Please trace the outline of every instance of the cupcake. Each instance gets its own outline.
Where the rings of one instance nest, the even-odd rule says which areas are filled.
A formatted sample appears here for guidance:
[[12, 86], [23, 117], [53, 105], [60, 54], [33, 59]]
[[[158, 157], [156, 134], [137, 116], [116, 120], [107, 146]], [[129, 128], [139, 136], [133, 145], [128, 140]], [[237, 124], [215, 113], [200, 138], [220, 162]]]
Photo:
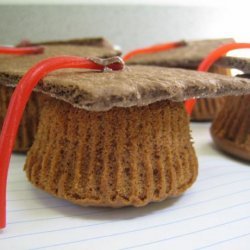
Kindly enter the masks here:
[[[184, 107], [184, 100], [200, 96], [207, 97], [213, 97], [230, 94], [250, 93], [250, 80], [242, 78], [234, 78], [221, 75], [182, 69], [166, 68], [150, 66], [132, 66], [124, 68], [123, 61], [119, 57], [104, 59], [75, 57], [69, 56], [46, 59], [32, 67], [22, 78], [16, 87], [12, 97], [0, 136], [0, 174], [1, 178], [0, 187], [0, 198], [2, 202], [0, 208], [0, 228], [5, 227], [6, 193], [8, 166], [15, 137], [25, 106], [34, 87], [38, 93], [42, 92], [50, 97], [43, 107], [41, 113], [35, 140], [28, 153], [24, 169], [30, 182], [37, 187], [55, 196], [83, 206], [104, 206], [108, 207], [143, 206], [149, 203], [163, 200], [170, 196], [179, 195], [189, 188], [195, 181], [198, 173], [198, 165], [190, 134], [189, 123], [189, 118]], [[5, 73], [4, 77], [9, 79], [8, 84], [15, 87], [16, 81], [11, 80], [9, 73]], [[64, 71], [51, 72], [62, 68], [75, 68]]]
[[36, 92], [41, 92], [52, 97], [44, 106], [41, 113], [37, 134], [34, 142], [28, 153], [25, 165], [25, 170], [29, 181], [37, 187], [53, 195], [83, 206], [108, 206], [112, 207], [133, 206], [142, 206], [149, 203], [163, 200], [170, 196], [181, 194], [193, 184], [197, 176], [198, 165], [190, 134], [189, 118], [184, 108], [183, 100], [198, 96], [209, 97], [229, 94], [240, 94], [246, 91], [250, 92], [250, 80], [188, 70], [145, 66], [129, 66], [122, 71], [92, 72], [69, 70], [63, 73], [54, 73], [44, 78], [36, 88]]
[[[44, 45], [44, 53], [40, 54], [32, 55], [13, 56], [7, 55], [0, 55], [0, 128], [2, 127], [2, 123], [9, 103], [10, 97], [12, 94], [14, 89], [9, 82], [13, 83], [18, 81], [29, 68], [35, 63], [41, 60], [52, 56], [63, 55], [73, 55], [78, 56], [82, 55], [91, 56], [106, 57], [113, 56], [119, 54], [119, 52], [117, 52], [112, 49], [87, 46], [70, 45], [65, 44], [61, 45]], [[23, 117], [15, 144], [14, 151], [19, 152], [25, 152], [29, 149], [32, 144], [37, 128], [39, 117], [41, 105], [49, 98], [41, 93], [33, 93], [27, 106]]]
[[[196, 70], [203, 59], [212, 51], [216, 48], [228, 43], [231, 43], [235, 40], [231, 39], [217, 39], [213, 40], [187, 41], [178, 42], [179, 45], [172, 49], [169, 49], [165, 51], [160, 51], [155, 53], [141, 54], [136, 55], [127, 60], [127, 63], [132, 65], [136, 64], [149, 65], [155, 65], [163, 67], [172, 67], [190, 69]], [[210, 98], [198, 99], [192, 113], [191, 118], [194, 121], [208, 121], [212, 120], [220, 109], [224, 102], [224, 98], [222, 97], [220, 98]], [[216, 64], [209, 70], [212, 72], [226, 75], [230, 75], [230, 70], [223, 68]]]
[[[122, 71], [101, 73], [90, 72], [74, 75], [74, 73], [65, 74], [63, 78], [58, 74], [54, 74], [45, 78], [43, 84], [39, 85], [37, 90], [53, 96], [45, 105], [42, 111], [37, 136], [28, 154], [25, 169], [29, 181], [38, 187], [56, 196], [84, 206], [90, 205], [118, 207], [131, 205], [136, 206], [142, 206], [150, 202], [163, 200], [170, 196], [181, 194], [194, 183], [198, 172], [198, 165], [191, 139], [189, 125], [189, 118], [184, 108], [183, 100], [197, 96], [215, 96], [230, 93], [242, 93], [243, 89], [250, 91], [250, 81], [206, 73], [176, 69], [167, 69], [158, 67], [140, 66], [131, 66]], [[215, 83], [211, 88], [210, 84], [211, 80]]]
[[[211, 128], [211, 134], [214, 142], [218, 148], [227, 153], [235, 157], [248, 161], [250, 161], [250, 95], [244, 95], [242, 96], [233, 96], [227, 97], [225, 102], [222, 108], [213, 122]], [[239, 76], [241, 77], [250, 78], [250, 59], [226, 57], [217, 61], [221, 66], [235, 68], [241, 70], [245, 72], [245, 74]]]

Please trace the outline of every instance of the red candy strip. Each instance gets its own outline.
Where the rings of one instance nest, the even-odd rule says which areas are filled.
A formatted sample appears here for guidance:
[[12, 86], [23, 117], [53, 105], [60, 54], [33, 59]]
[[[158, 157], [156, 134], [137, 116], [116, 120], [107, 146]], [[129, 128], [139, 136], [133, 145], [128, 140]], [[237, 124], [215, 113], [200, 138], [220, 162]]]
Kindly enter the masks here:
[[[223, 56], [228, 52], [232, 50], [239, 49], [243, 49], [250, 48], [250, 43], [228, 43], [230, 44], [226, 44], [219, 47], [210, 53], [200, 64], [198, 68], [198, 71], [202, 71], [205, 72], [209, 70], [209, 69], [217, 60]], [[191, 115], [193, 109], [195, 105], [196, 101], [195, 99], [190, 99], [185, 102], [186, 111]]]
[[177, 42], [176, 42], [161, 44], [155, 45], [139, 49], [134, 50], [124, 55], [123, 58], [124, 61], [128, 60], [133, 57], [139, 54], [149, 54], [164, 51], [171, 49], [177, 48], [178, 47], [185, 46], [185, 42], [181, 41]]
[[186, 111], [189, 115], [190, 117], [191, 115], [196, 103], [196, 99], [192, 98], [194, 99], [190, 99], [185, 101], [185, 107]]
[[24, 47], [12, 47], [0, 46], [0, 54], [12, 54], [17, 55], [34, 54], [38, 54], [43, 52], [44, 50], [44, 48], [40, 46]]
[[121, 70], [125, 66], [121, 60], [101, 59], [92, 59], [70, 56], [65, 56], [63, 57], [56, 57], [43, 60], [31, 68], [22, 78], [19, 82], [11, 98], [9, 105], [0, 136], [0, 228], [4, 228], [6, 225], [6, 191], [7, 177], [10, 159], [16, 136], [19, 125], [25, 108], [33, 89], [38, 83], [40, 79], [44, 77], [49, 73], [56, 70], [64, 68], [79, 68], [97, 70], [104, 70], [105, 68], [109, 68], [113, 70]]
[[250, 48], [250, 43], [228, 43], [230, 44], [226, 44], [216, 49], [207, 56], [200, 64], [198, 68], [198, 71], [208, 71], [209, 69], [217, 60], [228, 52], [232, 50], [239, 49], [243, 49]]

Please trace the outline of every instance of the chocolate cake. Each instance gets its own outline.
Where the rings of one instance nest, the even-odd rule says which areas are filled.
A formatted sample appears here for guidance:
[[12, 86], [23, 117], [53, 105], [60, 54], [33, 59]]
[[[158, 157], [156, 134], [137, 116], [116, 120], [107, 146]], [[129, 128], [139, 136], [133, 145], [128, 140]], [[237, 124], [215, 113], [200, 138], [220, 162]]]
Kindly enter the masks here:
[[[172, 67], [190, 69], [196, 70], [203, 59], [211, 52], [215, 49], [225, 44], [234, 42], [234, 40], [229, 38], [227, 39], [201, 40], [199, 41], [184, 41], [182, 46], [172, 49], [165, 51], [153, 53], [137, 55], [128, 60], [126, 64], [136, 65], [134, 64], [149, 65], [155, 65], [163, 67]], [[222, 104], [224, 103], [224, 97], [220, 98], [213, 98], [197, 99], [197, 102], [190, 118], [194, 121], [208, 121], [212, 120], [220, 109]], [[230, 75], [230, 70], [222, 68], [217, 63], [209, 70], [212, 72], [226, 75]]]
[[[197, 177], [198, 165], [190, 134], [189, 123], [189, 118], [184, 108], [183, 101], [193, 97], [214, 97], [228, 94], [232, 95], [250, 92], [250, 80], [188, 70], [145, 66], [130, 66], [120, 71], [94, 72], [72, 69], [52, 73], [41, 80], [35, 90], [43, 93], [52, 97], [47, 101], [42, 110], [36, 138], [27, 156], [25, 168], [28, 179], [36, 186], [56, 196], [84, 206], [92, 205], [118, 207], [131, 205], [136, 206], [143, 206], [150, 202], [163, 200], [172, 195], [179, 195], [192, 185]], [[14, 86], [16, 81], [12, 82], [7, 73], [1, 79], [9, 79], [8, 84]]]
[[[225, 102], [221, 110], [213, 121], [211, 129], [211, 134], [215, 144], [223, 151], [231, 155], [239, 158], [245, 160], [250, 161], [250, 94], [236, 97], [234, 96], [227, 97]], [[218, 61], [219, 64], [224, 67], [230, 67], [238, 69], [243, 71], [247, 74], [240, 75], [239, 77], [250, 78], [250, 60], [247, 58], [240, 58], [226, 57]]]
[[[40, 54], [32, 55], [15, 56], [5, 55], [0, 55], [0, 128], [2, 127], [2, 123], [9, 103], [10, 97], [13, 92], [14, 88], [8, 85], [9, 82], [17, 82], [24, 73], [33, 65], [43, 59], [54, 56], [66, 55], [85, 56], [89, 56], [108, 57], [120, 54], [112, 49], [87, 46], [68, 45], [64, 44], [62, 45], [48, 45], [44, 46], [44, 53]], [[40, 110], [41, 107], [48, 98], [41, 93], [37, 94], [33, 93], [31, 97], [22, 120], [15, 145], [14, 150], [20, 152], [26, 152], [29, 148], [33, 142], [38, 122]]]

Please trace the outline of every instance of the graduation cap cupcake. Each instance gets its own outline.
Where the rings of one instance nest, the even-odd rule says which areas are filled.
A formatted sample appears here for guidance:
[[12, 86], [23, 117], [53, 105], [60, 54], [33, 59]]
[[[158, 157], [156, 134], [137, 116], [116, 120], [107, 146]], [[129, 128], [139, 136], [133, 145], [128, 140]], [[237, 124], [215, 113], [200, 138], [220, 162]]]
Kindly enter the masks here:
[[[81, 40], [48, 42], [49, 45], [44, 45], [47, 43], [38, 43], [40, 44], [44, 44], [43, 47], [39, 46], [35, 46], [27, 47], [28, 44], [23, 44], [24, 47], [14, 48], [16, 47], [0, 47], [0, 127], [2, 127], [3, 120], [6, 112], [9, 101], [14, 89], [13, 83], [17, 82], [30, 67], [41, 60], [53, 56], [67, 55], [82, 56], [80, 55], [103, 57], [103, 58], [117, 55], [120, 53], [109, 48], [103, 48], [99, 47], [102, 40], [90, 39], [79, 39]], [[20, 152], [26, 152], [32, 144], [37, 128], [39, 117], [41, 107], [47, 99], [47, 97], [40, 93], [32, 93], [23, 116], [20, 126], [15, 145], [14, 150]], [[89, 46], [82, 46], [82, 44], [86, 45], [95, 44], [97, 47]]]
[[[183, 41], [172, 43], [162, 44], [153, 46], [146, 48], [133, 51], [124, 56], [124, 58], [128, 64], [133, 65], [137, 64], [148, 65], [155, 65], [163, 67], [172, 67], [190, 69], [196, 70], [203, 59], [211, 52], [216, 48], [226, 44], [234, 42], [234, 39], [215, 39], [213, 40], [187, 41]], [[201, 98], [203, 99], [198, 99], [194, 108], [191, 116], [192, 120], [197, 121], [205, 121], [212, 120], [221, 107], [224, 102], [224, 98]], [[210, 72], [218, 73], [228, 75], [230, 75], [230, 70], [223, 68], [216, 64], [215, 63], [211, 69], [210, 67]]]
[[[233, 96], [227, 97], [225, 102], [222, 108], [214, 120], [212, 124], [211, 130], [211, 134], [215, 144], [223, 151], [231, 155], [244, 160], [250, 161], [250, 94], [241, 96]], [[240, 58], [226, 57], [217, 61], [222, 67], [233, 68], [238, 69], [244, 72], [244, 74], [238, 76], [250, 79], [250, 59], [244, 58]]]
[[[189, 70], [148, 66], [133, 66], [125, 67], [121, 59], [116, 57], [104, 60], [96, 58], [58, 57], [45, 60], [32, 67], [21, 80], [16, 88], [11, 100], [0, 138], [0, 191], [1, 203], [0, 226], [6, 225], [4, 218], [6, 178], [9, 160], [17, 129], [26, 103], [32, 90], [36, 86], [35, 90], [50, 96], [49, 100], [44, 106], [41, 113], [38, 131], [34, 142], [27, 156], [25, 171], [30, 182], [51, 194], [83, 206], [106, 206], [111, 207], [134, 206], [142, 206], [149, 203], [163, 200], [170, 196], [181, 194], [194, 183], [199, 169], [190, 134], [189, 123], [189, 118], [183, 104], [184, 100], [195, 97], [211, 97], [229, 94], [241, 94], [250, 91], [250, 80]], [[62, 68], [74, 68], [63, 71], [51, 72]], [[75, 68], [92, 69], [91, 71]]]

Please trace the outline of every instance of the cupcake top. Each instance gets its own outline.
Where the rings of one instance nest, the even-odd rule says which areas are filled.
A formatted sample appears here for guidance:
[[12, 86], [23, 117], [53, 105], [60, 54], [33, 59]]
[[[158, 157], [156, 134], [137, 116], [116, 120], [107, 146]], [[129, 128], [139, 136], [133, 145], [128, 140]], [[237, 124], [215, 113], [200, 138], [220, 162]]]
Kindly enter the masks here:
[[31, 42], [27, 41], [27, 44], [32, 45], [74, 45], [85, 46], [104, 47], [109, 48], [113, 48], [112, 44], [106, 39], [102, 37], [89, 37], [87, 38], [80, 38], [64, 40], [53, 40], [49, 41]]
[[227, 68], [232, 68], [237, 69], [249, 74], [250, 72], [250, 58], [246, 58], [230, 57], [226, 56], [228, 57], [224, 57], [216, 61], [216, 65]]
[[52, 45], [48, 45], [44, 46], [44, 52], [40, 54], [35, 54], [18, 56], [0, 55], [0, 72], [11, 73], [9, 74], [17, 76], [22, 76], [28, 69], [38, 62], [42, 60], [50, 57], [59, 56], [69, 55], [73, 56], [96, 57], [105, 58], [115, 56], [121, 53], [109, 48], [103, 48], [87, 46], [67, 45], [63, 45], [58, 45], [54, 46]]
[[184, 45], [177, 48], [175, 48], [164, 51], [147, 54], [140, 54], [136, 55], [127, 61], [128, 64], [133, 64], [154, 65], [166, 67], [174, 67], [190, 69], [196, 69], [201, 61], [211, 52], [215, 49], [225, 44], [234, 42], [234, 40], [230, 38], [226, 39], [203, 40], [197, 41], [184, 41]]
[[[236, 78], [215, 74], [182, 69], [155, 67], [156, 66], [139, 66], [126, 66], [123, 70], [117, 71], [109, 71], [101, 72], [78, 69], [73, 69], [61, 70], [51, 73], [40, 81], [35, 90], [65, 101], [76, 107], [93, 111], [103, 111], [111, 109], [113, 107], [121, 107], [140, 106], [147, 105], [162, 100], [182, 101], [190, 98], [211, 97], [226, 95], [230, 95], [241, 94], [250, 92], [250, 80], [241, 78]], [[0, 83], [9, 86], [15, 86], [19, 79], [27, 70], [28, 63], [30, 66], [35, 63], [24, 57], [20, 57], [4, 62], [0, 60]]]

